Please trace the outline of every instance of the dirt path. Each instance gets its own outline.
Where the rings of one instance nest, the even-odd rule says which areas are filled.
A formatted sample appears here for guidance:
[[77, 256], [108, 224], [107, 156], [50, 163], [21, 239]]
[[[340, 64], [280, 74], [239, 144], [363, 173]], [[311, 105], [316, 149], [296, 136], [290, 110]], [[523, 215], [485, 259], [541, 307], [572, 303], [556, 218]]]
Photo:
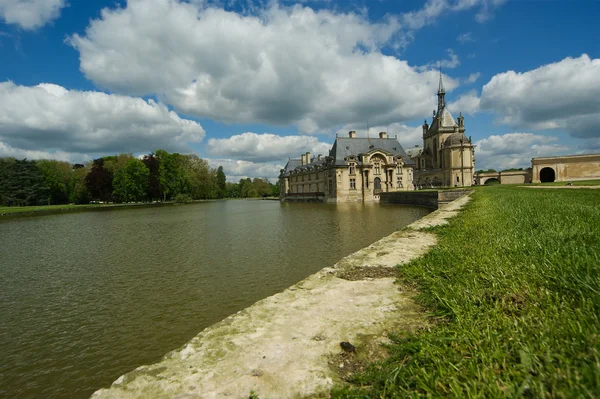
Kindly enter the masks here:
[[[387, 332], [394, 328], [409, 329], [424, 325], [424, 315], [412, 299], [415, 293], [401, 291], [395, 283], [395, 265], [405, 263], [423, 254], [437, 242], [435, 236], [418, 229], [446, 223], [470, 198], [465, 196], [432, 213], [401, 231], [396, 232], [345, 258], [332, 267], [323, 269], [282, 292], [262, 300], [240, 312], [204, 330], [182, 348], [166, 355], [159, 363], [141, 367], [117, 379], [110, 388], [97, 391], [92, 398], [247, 398], [252, 391], [264, 398], [296, 398], [325, 396], [345, 372], [355, 366], [361, 357], [373, 359]], [[356, 345], [356, 354], [345, 354], [339, 345], [344, 340]]]

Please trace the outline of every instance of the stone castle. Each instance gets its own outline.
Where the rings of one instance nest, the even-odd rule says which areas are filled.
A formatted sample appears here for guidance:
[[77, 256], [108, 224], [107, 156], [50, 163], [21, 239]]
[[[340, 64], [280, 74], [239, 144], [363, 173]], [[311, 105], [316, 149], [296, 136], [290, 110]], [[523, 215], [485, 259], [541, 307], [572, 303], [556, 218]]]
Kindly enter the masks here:
[[416, 188], [472, 186], [473, 182], [475, 156], [471, 139], [465, 136], [464, 118], [461, 113], [457, 124], [445, 105], [445, 91], [440, 73], [438, 96], [438, 109], [434, 113], [430, 127], [426, 121], [423, 127], [423, 148], [412, 148], [407, 154], [396, 138], [388, 137], [387, 132], [380, 132], [378, 138], [358, 138], [355, 131], [350, 131], [347, 137], [337, 137], [327, 157], [320, 155], [313, 157], [307, 152], [298, 159], [290, 159], [280, 174], [280, 200], [285, 201], [351, 202], [355, 201], [372, 202], [379, 201], [381, 193], [386, 192], [413, 190]]

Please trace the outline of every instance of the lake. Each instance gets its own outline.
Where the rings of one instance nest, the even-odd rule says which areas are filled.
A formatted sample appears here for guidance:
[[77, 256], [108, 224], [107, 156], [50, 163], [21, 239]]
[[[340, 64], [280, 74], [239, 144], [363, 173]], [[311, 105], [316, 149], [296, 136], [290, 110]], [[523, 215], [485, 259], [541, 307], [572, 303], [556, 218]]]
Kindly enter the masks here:
[[203, 329], [265, 297], [281, 291], [324, 267], [331, 266], [343, 257], [426, 215], [429, 209], [410, 206], [370, 204], [294, 204], [255, 200], [228, 200], [176, 206], [103, 210], [55, 215], [0, 218], [0, 397], [47, 398], [86, 398], [99, 388], [107, 387], [121, 375], [141, 365], [157, 362], [167, 352], [179, 348]]

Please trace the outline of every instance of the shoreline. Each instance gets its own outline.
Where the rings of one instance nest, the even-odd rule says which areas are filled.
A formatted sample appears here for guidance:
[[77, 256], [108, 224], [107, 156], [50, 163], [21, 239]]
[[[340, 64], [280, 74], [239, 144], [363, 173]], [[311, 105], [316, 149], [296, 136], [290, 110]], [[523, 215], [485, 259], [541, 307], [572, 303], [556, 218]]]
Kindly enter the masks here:
[[[204, 398], [231, 397], [248, 397], [252, 391], [260, 396], [286, 398], [327, 395], [334, 384], [342, 382], [342, 375], [358, 365], [363, 358], [371, 360], [381, 355], [380, 343], [385, 342], [387, 332], [394, 328], [413, 330], [427, 324], [425, 314], [414, 301], [415, 291], [396, 284], [396, 265], [406, 263], [421, 256], [437, 243], [436, 235], [419, 230], [448, 223], [470, 199], [467, 194], [407, 226], [344, 258], [333, 266], [325, 268], [281, 292], [261, 300], [247, 308], [205, 329], [182, 347], [165, 355], [161, 362], [140, 367], [118, 378], [110, 388], [100, 389], [93, 394], [92, 398], [114, 398], [200, 396]], [[356, 354], [346, 355], [339, 346], [345, 340], [356, 346]]]

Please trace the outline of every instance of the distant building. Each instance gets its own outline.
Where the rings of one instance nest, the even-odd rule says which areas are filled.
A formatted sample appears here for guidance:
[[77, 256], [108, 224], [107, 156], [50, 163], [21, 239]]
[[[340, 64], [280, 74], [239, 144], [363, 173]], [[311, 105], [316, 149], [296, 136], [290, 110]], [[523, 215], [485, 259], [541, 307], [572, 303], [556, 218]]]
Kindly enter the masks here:
[[600, 179], [600, 154], [585, 154], [581, 155], [570, 155], [550, 157], [540, 157], [532, 159], [532, 183], [555, 182], [553, 181], [561, 182]]
[[337, 137], [327, 157], [320, 155], [312, 158], [310, 153], [302, 154], [300, 159], [290, 159], [284, 169], [282, 169], [279, 177], [280, 187], [280, 200], [285, 201], [301, 200], [306, 201], [339, 202], [350, 202], [359, 201], [368, 202], [379, 201], [379, 193], [415, 189], [412, 183], [414, 162], [410, 159], [396, 138], [389, 138], [385, 132], [379, 133], [379, 138], [356, 138], [356, 131], [350, 131], [348, 138]]
[[408, 151], [411, 157], [415, 161], [414, 184], [419, 188], [444, 187], [459, 187], [472, 186], [474, 182], [474, 173], [475, 163], [474, 146], [471, 139], [465, 136], [464, 118], [461, 113], [458, 118], [458, 124], [454, 119], [446, 106], [445, 99], [445, 91], [440, 73], [438, 93], [438, 104], [437, 113], [434, 109], [431, 125], [425, 121], [423, 125], [423, 147], [412, 148]]

